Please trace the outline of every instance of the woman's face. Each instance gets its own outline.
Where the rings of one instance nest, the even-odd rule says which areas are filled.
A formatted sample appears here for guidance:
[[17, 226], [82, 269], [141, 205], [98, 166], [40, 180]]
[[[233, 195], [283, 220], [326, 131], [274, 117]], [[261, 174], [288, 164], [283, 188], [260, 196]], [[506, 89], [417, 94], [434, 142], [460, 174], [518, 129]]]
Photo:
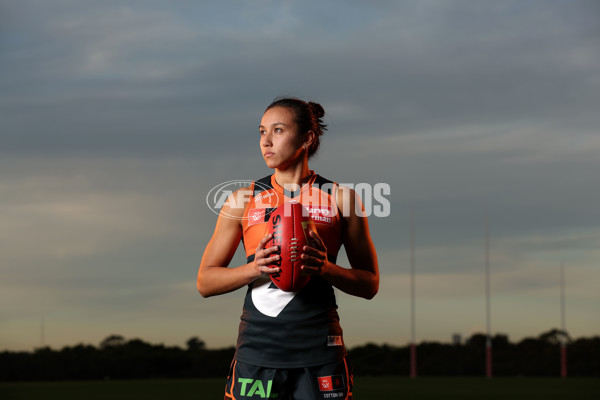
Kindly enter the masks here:
[[295, 116], [293, 111], [285, 107], [275, 107], [266, 111], [263, 115], [259, 129], [260, 133], [260, 145], [262, 154], [268, 167], [273, 168], [285, 169], [290, 166], [302, 160], [303, 154], [302, 146], [304, 142], [305, 136], [298, 133], [297, 125], [294, 119]]

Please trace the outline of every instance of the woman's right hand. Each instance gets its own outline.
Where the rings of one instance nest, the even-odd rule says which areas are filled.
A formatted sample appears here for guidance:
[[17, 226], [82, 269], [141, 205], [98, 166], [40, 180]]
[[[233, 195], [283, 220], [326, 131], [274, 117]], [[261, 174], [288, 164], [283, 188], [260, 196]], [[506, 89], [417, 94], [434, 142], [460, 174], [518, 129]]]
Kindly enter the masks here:
[[273, 233], [265, 235], [260, 241], [255, 251], [254, 265], [261, 275], [269, 275], [278, 273], [282, 270], [278, 267], [271, 268], [269, 265], [277, 264], [281, 257], [278, 253], [279, 247], [277, 246], [272, 246], [265, 249], [265, 245], [273, 238]]

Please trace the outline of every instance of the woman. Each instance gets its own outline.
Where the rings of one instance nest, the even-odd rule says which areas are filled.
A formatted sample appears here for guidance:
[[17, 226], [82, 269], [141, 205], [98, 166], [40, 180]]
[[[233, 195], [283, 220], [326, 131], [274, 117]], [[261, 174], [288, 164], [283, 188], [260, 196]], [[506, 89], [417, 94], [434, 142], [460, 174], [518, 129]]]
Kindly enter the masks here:
[[[233, 193], [221, 210], [214, 233], [206, 248], [199, 267], [197, 287], [203, 297], [221, 294], [248, 286], [240, 325], [237, 348], [226, 386], [225, 399], [264, 398], [293, 399], [352, 398], [352, 371], [343, 342], [333, 287], [355, 296], [372, 299], [378, 291], [379, 276], [376, 252], [370, 237], [367, 220], [360, 200], [351, 189], [340, 187], [309, 170], [308, 160], [318, 149], [321, 135], [326, 128], [322, 121], [325, 110], [318, 104], [291, 98], [283, 98], [275, 101], [265, 110], [259, 127], [261, 152], [268, 167], [274, 170], [273, 174]], [[278, 273], [280, 269], [274, 266], [279, 258], [276, 247], [264, 247], [273, 236], [264, 234], [270, 210], [292, 199], [306, 207], [315, 222], [317, 233], [311, 231], [310, 245], [302, 248], [303, 272], [312, 275], [309, 283], [297, 293], [283, 292], [271, 283], [269, 275]], [[246, 250], [247, 264], [227, 269], [241, 239]], [[336, 264], [336, 256], [342, 244], [345, 248], [351, 268], [344, 268]]]

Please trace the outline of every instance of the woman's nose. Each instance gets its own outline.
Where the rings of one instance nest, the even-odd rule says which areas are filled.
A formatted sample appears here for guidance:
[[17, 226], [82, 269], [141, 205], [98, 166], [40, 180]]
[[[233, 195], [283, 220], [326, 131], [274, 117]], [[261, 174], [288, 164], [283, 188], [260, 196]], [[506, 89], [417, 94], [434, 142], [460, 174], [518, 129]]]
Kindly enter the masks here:
[[261, 146], [270, 146], [272, 145], [271, 138], [271, 134], [267, 132], [261, 136], [261, 141], [260, 139]]

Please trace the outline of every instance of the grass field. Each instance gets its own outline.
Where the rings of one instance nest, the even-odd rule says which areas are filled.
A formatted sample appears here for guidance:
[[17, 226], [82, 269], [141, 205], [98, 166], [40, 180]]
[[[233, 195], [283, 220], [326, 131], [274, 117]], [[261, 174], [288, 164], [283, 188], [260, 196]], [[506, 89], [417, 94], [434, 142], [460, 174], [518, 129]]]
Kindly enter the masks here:
[[[578, 400], [600, 400], [600, 379], [584, 378], [570, 378], [566, 379], [552, 378], [423, 378], [411, 379], [403, 377], [355, 377], [354, 399], [361, 400], [396, 399], [401, 400], [457, 399], [530, 400], [551, 400], [555, 399]], [[175, 399], [179, 400], [192, 399], [202, 400], [223, 399], [224, 379], [203, 379], [199, 380], [98, 381], [88, 382], [27, 383], [0, 383], [0, 399], [5, 400], [21, 399], [74, 400], [124, 399], [133, 400]]]

